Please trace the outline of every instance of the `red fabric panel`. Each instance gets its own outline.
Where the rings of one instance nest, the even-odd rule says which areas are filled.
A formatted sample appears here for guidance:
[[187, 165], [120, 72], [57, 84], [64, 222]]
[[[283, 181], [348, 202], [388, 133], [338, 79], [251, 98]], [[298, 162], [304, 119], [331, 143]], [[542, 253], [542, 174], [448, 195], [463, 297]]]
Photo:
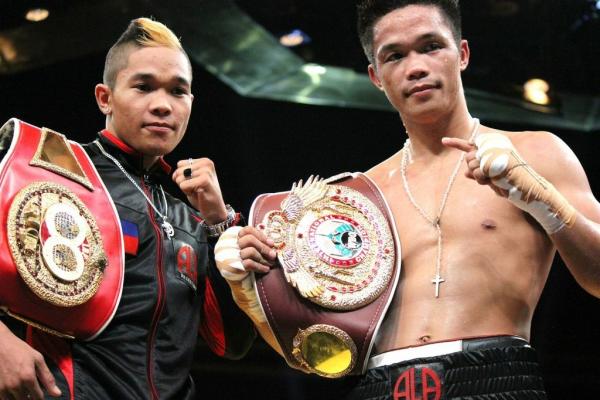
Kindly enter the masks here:
[[136, 256], [138, 251], [138, 238], [124, 235], [123, 237], [124, 243], [125, 253], [131, 255]]
[[225, 356], [226, 345], [224, 327], [220, 308], [210, 282], [207, 277], [206, 281], [205, 298], [203, 312], [203, 317], [199, 329], [199, 333], [205, 340], [211, 350], [216, 354], [220, 356]]
[[43, 332], [30, 326], [27, 326], [26, 341], [29, 345], [52, 360], [58, 367], [66, 379], [70, 393], [69, 400], [74, 400], [74, 376], [73, 363], [70, 346], [68, 340]]

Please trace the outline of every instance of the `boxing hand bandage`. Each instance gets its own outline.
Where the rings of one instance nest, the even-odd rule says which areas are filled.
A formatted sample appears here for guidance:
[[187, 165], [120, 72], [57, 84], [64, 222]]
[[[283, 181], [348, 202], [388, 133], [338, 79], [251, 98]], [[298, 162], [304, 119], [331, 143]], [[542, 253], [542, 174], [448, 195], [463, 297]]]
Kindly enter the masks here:
[[276, 351], [280, 354], [283, 354], [282, 350], [274, 336], [258, 298], [256, 291], [256, 285], [253, 274], [250, 274], [243, 266], [238, 243], [238, 234], [242, 228], [236, 226], [228, 229], [221, 235], [215, 247], [215, 258], [217, 266], [221, 274], [227, 281], [231, 289], [233, 299], [240, 309], [244, 311], [253, 322], [264, 340]]
[[239, 281], [244, 279], [248, 276], [248, 272], [244, 269], [240, 255], [240, 249], [237, 242], [239, 233], [242, 228], [237, 226], [228, 229], [221, 235], [215, 247], [215, 260], [218, 268], [222, 276], [228, 281]]
[[484, 175], [490, 178], [493, 185], [507, 191], [509, 200], [516, 206], [532, 215], [541, 225], [549, 235], [555, 233], [565, 226], [571, 227], [575, 223], [576, 211], [555, 187], [538, 174], [520, 157], [509, 138], [501, 134], [492, 133], [480, 135], [474, 140], [478, 149], [476, 156], [480, 163], [480, 167]]
[[266, 318], [256, 295], [254, 281], [248, 272], [243, 266], [238, 243], [238, 234], [242, 228], [237, 226], [228, 229], [221, 235], [215, 247], [215, 259], [217, 267], [221, 274], [228, 282], [232, 290], [233, 297], [237, 305], [256, 322], [266, 322]]

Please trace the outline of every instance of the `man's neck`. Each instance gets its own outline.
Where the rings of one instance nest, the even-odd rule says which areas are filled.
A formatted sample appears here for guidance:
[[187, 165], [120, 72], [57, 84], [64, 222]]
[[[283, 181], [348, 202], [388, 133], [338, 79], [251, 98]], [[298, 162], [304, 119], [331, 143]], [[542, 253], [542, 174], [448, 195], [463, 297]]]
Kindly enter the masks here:
[[159, 157], [155, 156], [143, 155], [143, 160], [142, 162], [143, 168], [146, 172], [147, 171], [158, 161]]
[[441, 138], [446, 137], [456, 137], [468, 140], [472, 133], [474, 121], [468, 112], [464, 112], [459, 115], [446, 117], [438, 119], [429, 123], [423, 123], [415, 121], [404, 121], [408, 136], [410, 140], [413, 153], [413, 157], [429, 157], [442, 155], [450, 150], [442, 144]]
[[123, 140], [116, 132], [113, 126], [107, 118], [107, 124], [106, 122], [105, 130], [109, 132], [112, 136], [122, 143], [125, 146], [141, 155], [142, 159], [142, 167], [144, 171], [150, 170], [153, 165], [158, 161], [160, 157], [150, 155], [142, 154], [137, 150]]

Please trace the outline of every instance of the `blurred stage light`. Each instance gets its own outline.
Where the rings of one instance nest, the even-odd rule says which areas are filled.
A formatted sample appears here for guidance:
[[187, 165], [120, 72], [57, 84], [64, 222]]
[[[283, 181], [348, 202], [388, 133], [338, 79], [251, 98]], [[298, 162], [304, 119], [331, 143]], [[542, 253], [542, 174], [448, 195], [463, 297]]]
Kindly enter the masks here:
[[305, 64], [302, 68], [304, 72], [305, 72], [310, 75], [323, 75], [327, 72], [327, 68], [321, 65], [315, 64]]
[[18, 55], [13, 42], [9, 39], [0, 35], [0, 61], [3, 63], [10, 63], [15, 61]]
[[26, 20], [33, 22], [39, 22], [44, 20], [48, 18], [49, 14], [49, 10], [42, 8], [33, 8], [35, 9], [30, 9], [26, 14], [25, 16]]
[[523, 95], [525, 99], [535, 104], [544, 105], [550, 104], [550, 98], [549, 94], [550, 88], [549, 84], [545, 81], [541, 79], [531, 79], [524, 84], [524, 90]]
[[288, 33], [281, 36], [279, 41], [283, 46], [290, 47], [296, 47], [303, 44], [309, 43], [311, 40], [307, 34], [302, 31], [298, 29], [294, 29], [294, 30]]

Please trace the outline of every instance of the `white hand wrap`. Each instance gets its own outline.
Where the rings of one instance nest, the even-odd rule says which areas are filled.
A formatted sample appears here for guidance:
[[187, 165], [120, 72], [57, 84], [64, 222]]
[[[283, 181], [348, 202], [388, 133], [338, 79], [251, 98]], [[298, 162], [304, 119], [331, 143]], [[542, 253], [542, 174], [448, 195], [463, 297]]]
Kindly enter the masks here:
[[230, 286], [234, 300], [243, 311], [256, 323], [266, 323], [266, 317], [258, 300], [255, 290], [255, 281], [248, 271], [243, 266], [238, 243], [238, 235], [242, 227], [235, 226], [227, 229], [220, 237], [215, 247], [215, 259], [217, 267], [222, 275], [228, 282]]
[[214, 249], [217, 267], [224, 278], [229, 281], [239, 281], [247, 277], [248, 273], [243, 266], [240, 254], [240, 249], [238, 245], [238, 235], [242, 227], [236, 226], [227, 229], [220, 237]]
[[549, 235], [555, 233], [566, 226], [572, 226], [575, 221], [576, 211], [560, 193], [556, 190], [554, 186], [538, 174], [520, 157], [509, 138], [501, 134], [492, 133], [479, 135], [474, 141], [478, 149], [476, 156], [480, 163], [480, 167], [484, 175], [490, 178], [495, 186], [508, 191], [508, 199], [516, 206], [532, 215], [540, 224]]

